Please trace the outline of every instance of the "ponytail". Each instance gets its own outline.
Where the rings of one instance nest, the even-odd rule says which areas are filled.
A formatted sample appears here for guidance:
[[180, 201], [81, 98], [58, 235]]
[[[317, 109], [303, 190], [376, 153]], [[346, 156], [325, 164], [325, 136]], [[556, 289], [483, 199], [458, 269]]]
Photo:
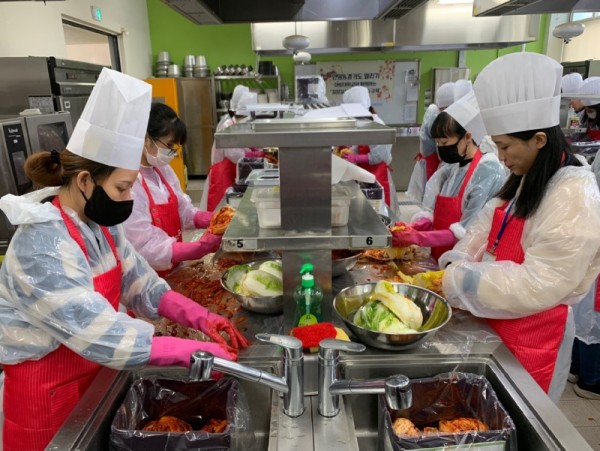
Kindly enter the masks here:
[[75, 154], [66, 149], [59, 152], [58, 150], [36, 152], [27, 158], [24, 167], [25, 173], [37, 186], [48, 187], [57, 186], [62, 187], [68, 185], [73, 177], [83, 171], [89, 171], [96, 181], [101, 182], [111, 174], [116, 168], [92, 161]]

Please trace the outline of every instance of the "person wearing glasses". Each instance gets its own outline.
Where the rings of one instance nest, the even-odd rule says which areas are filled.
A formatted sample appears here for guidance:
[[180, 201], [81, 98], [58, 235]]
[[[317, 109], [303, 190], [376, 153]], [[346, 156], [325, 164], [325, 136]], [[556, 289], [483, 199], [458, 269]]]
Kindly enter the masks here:
[[186, 126], [171, 107], [161, 103], [152, 103], [139, 174], [132, 190], [132, 197], [134, 201], [133, 212], [124, 224], [126, 236], [136, 249], [161, 276], [168, 274], [180, 262], [198, 259], [209, 253], [217, 250], [221, 242], [221, 236], [205, 232], [199, 240], [192, 242], [182, 242], [182, 230], [207, 229], [213, 212], [202, 211], [194, 207], [189, 196], [183, 192], [176, 174], [169, 164], [177, 153], [176, 148], [185, 143], [187, 135]]

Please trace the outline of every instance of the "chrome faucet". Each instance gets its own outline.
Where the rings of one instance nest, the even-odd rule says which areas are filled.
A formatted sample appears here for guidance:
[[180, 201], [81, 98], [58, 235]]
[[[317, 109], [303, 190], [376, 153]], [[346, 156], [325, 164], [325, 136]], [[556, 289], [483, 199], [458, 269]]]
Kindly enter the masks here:
[[396, 375], [383, 379], [361, 380], [339, 380], [339, 351], [354, 352], [361, 352], [366, 349], [364, 345], [356, 343], [333, 339], [321, 340], [319, 345], [318, 368], [318, 413], [325, 417], [335, 417], [339, 412], [339, 396], [349, 394], [385, 394], [386, 400], [390, 408], [398, 410], [409, 408], [412, 404], [412, 392], [409, 378], [403, 375]]
[[284, 348], [283, 361], [283, 377], [213, 356], [210, 352], [200, 351], [191, 354], [189, 380], [197, 381], [210, 380], [210, 374], [213, 369], [244, 379], [266, 385], [283, 394], [283, 413], [291, 417], [298, 417], [304, 413], [304, 385], [303, 350], [301, 341], [295, 337], [262, 333], [256, 335], [257, 340], [278, 345]]

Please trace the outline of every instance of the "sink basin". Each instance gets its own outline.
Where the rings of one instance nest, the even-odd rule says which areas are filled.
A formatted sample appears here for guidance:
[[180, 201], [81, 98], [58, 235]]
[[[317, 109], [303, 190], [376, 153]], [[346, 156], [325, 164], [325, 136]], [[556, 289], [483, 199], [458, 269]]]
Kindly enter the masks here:
[[[122, 403], [129, 388], [134, 380], [139, 377], [158, 376], [168, 378], [185, 378], [188, 373], [187, 369], [172, 367], [148, 367], [141, 370], [120, 372], [106, 368], [102, 369], [86, 393], [46, 449], [59, 451], [72, 450], [106, 451], [109, 447], [110, 428], [115, 413]], [[266, 386], [243, 380], [239, 380], [248, 401], [250, 407], [257, 445], [257, 450], [268, 450], [269, 436], [273, 398], [271, 389]], [[264, 358], [259, 361], [246, 359], [243, 363], [258, 369], [277, 373], [278, 360], [265, 360]]]
[[[514, 380], [507, 375], [506, 366], [500, 364], [493, 355], [471, 355], [466, 358], [430, 355], [391, 355], [383, 358], [345, 360], [342, 365], [342, 374], [343, 378], [360, 379], [383, 378], [396, 374], [403, 374], [411, 378], [431, 377], [442, 373], [454, 371], [473, 373], [484, 376], [491, 384], [498, 398], [515, 423], [517, 431], [517, 445], [520, 450], [591, 449], [558, 409], [535, 384], [529, 384], [527, 380], [519, 380], [517, 385]], [[358, 444], [360, 450], [372, 450], [383, 449], [378, 441], [378, 432], [380, 412], [377, 395], [346, 395], [345, 400], [350, 409]], [[511, 356], [501, 355], [502, 358], [515, 358]], [[527, 401], [523, 396], [524, 391], [527, 395]], [[524, 379], [529, 378], [525, 372]]]
[[[396, 374], [403, 374], [411, 378], [423, 378], [453, 371], [473, 373], [485, 376], [494, 389], [498, 398], [516, 425], [518, 449], [530, 451], [541, 450], [591, 450], [588, 444], [504, 346], [495, 344], [491, 346], [473, 347], [469, 355], [455, 354], [439, 354], [423, 352], [391, 353], [368, 348], [364, 354], [340, 355], [340, 370], [342, 378], [361, 379], [383, 378]], [[317, 357], [313, 354], [306, 354], [304, 363], [305, 397], [305, 413], [297, 418], [289, 418], [282, 413], [281, 398], [269, 388], [256, 383], [239, 380], [248, 400], [255, 429], [256, 450], [281, 451], [350, 451], [382, 449], [378, 439], [378, 395], [345, 395], [340, 401], [340, 414], [333, 418], [324, 418], [317, 413]], [[179, 378], [187, 376], [186, 369], [154, 367], [132, 372], [120, 372], [103, 368], [90, 388], [47, 448], [51, 450], [85, 450], [104, 451], [109, 448], [110, 425], [114, 416], [134, 378], [154, 375]], [[260, 355], [242, 358], [241, 363], [263, 370], [279, 374], [279, 357], [270, 351]], [[276, 349], [272, 346], [261, 346], [263, 350]]]

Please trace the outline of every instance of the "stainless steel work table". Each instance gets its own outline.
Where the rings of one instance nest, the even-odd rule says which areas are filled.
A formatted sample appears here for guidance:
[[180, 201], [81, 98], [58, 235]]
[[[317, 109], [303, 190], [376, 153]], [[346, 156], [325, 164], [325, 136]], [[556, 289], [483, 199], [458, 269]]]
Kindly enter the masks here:
[[[589, 450], [589, 446], [551, 400], [543, 392], [483, 320], [456, 309], [449, 324], [414, 349], [395, 353], [369, 348], [362, 354], [342, 355], [342, 371], [345, 376], [359, 379], [385, 376], [399, 372], [410, 377], [427, 377], [450, 371], [472, 372], [484, 375], [492, 384], [500, 400], [517, 425], [519, 449], [530, 451], [540, 449]], [[258, 449], [278, 450], [313, 449], [326, 449], [319, 444], [327, 443], [327, 450], [373, 449], [377, 441], [376, 418], [377, 414], [376, 395], [358, 395], [345, 398], [343, 422], [354, 425], [354, 430], [341, 429], [311, 410], [316, 405], [317, 354], [305, 353], [305, 387], [307, 412], [297, 419], [284, 417], [277, 405], [277, 398], [257, 384], [247, 383], [246, 390], [251, 405], [256, 407], [255, 418]], [[177, 368], [161, 368], [153, 367], [134, 372], [120, 372], [106, 368], [102, 370], [50, 445], [51, 450], [107, 450], [112, 419], [134, 377], [160, 374], [169, 377], [186, 377], [188, 371]], [[279, 371], [280, 350], [273, 345], [256, 344], [241, 353], [239, 362], [273, 371]], [[243, 311], [249, 333], [265, 332], [283, 333], [283, 315], [261, 315]], [[353, 282], [361, 282], [371, 274], [363, 267], [334, 279], [333, 285], [335, 292]], [[341, 430], [352, 437], [330, 437]], [[328, 426], [319, 425], [324, 420]]]

